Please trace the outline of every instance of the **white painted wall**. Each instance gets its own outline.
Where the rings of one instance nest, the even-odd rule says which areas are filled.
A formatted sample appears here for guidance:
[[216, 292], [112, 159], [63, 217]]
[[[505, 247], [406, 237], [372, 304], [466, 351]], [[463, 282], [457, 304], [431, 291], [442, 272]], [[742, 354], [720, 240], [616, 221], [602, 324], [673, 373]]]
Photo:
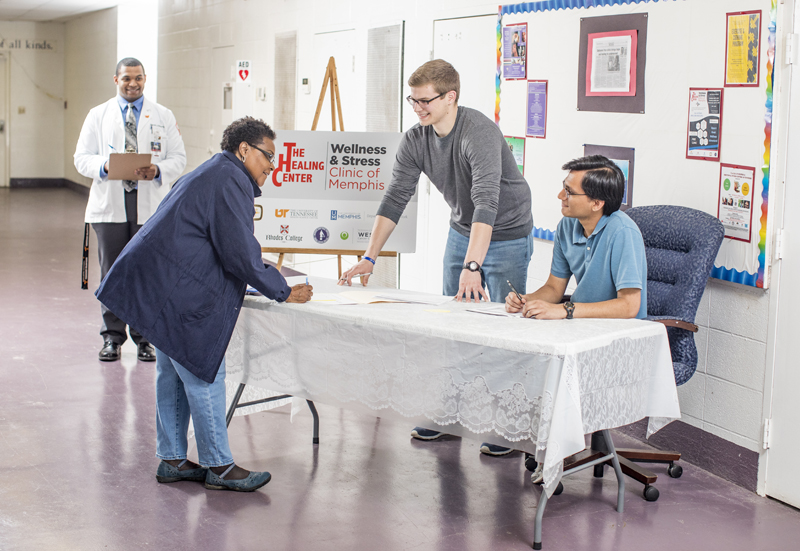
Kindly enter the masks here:
[[[433, 20], [444, 19], [497, 12], [497, 3], [471, 0], [466, 1], [444, 0], [437, 2], [414, 0], [402, 3], [383, 0], [271, 0], [255, 1], [235, 0], [201, 0], [183, 2], [161, 1], [159, 12], [159, 96], [162, 103], [174, 111], [183, 131], [188, 157], [187, 171], [194, 168], [218, 150], [219, 137], [208, 136], [212, 118], [217, 116], [220, 83], [210, 77], [215, 53], [224, 51], [229, 60], [248, 59], [253, 61], [254, 88], [263, 86], [272, 91], [274, 34], [292, 31], [298, 32], [298, 78], [312, 78], [312, 94], [301, 94], [298, 81], [297, 128], [310, 128], [319, 91], [319, 78], [312, 73], [319, 53], [314, 51], [315, 35], [319, 33], [355, 29], [355, 39], [366, 53], [367, 29], [406, 21], [404, 77], [430, 58], [433, 45]], [[701, 329], [697, 336], [700, 363], [696, 377], [679, 389], [684, 421], [754, 451], [759, 451], [768, 318], [769, 292], [713, 280], [708, 284], [697, 319]], [[551, 243], [536, 241], [528, 289], [535, 290], [547, 277], [552, 251]], [[257, 103], [253, 115], [271, 121], [273, 107], [272, 98]], [[404, 127], [408, 128], [416, 122], [409, 112], [404, 115]], [[343, 94], [361, 94], [359, 90], [342, 90]]]
[[68, 102], [65, 110], [63, 148], [64, 153], [63, 170], [63, 177], [87, 186], [91, 185], [91, 180], [80, 175], [74, 168], [73, 156], [82, 125], [89, 110], [114, 96], [116, 92], [113, 77], [117, 61], [117, 8], [112, 8], [87, 14], [64, 23], [65, 29], [65, 67], [64, 80], [65, 96]]
[[119, 3], [116, 9], [118, 19], [115, 23], [117, 42], [116, 58], [115, 62], [127, 57], [133, 57], [137, 59], [143, 64], [147, 77], [145, 92], [146, 96], [152, 101], [157, 102], [158, 73], [157, 68], [158, 44], [157, 20], [158, 14], [158, 0], [126, 0]]
[[[63, 176], [64, 86], [65, 31], [63, 23], [6, 22], [0, 20], [0, 36], [4, 43], [3, 51], [10, 53], [10, 87], [8, 132], [10, 132], [10, 178], [59, 178]], [[53, 47], [48, 50], [27, 48], [27, 41], [35, 41], [45, 41]], [[21, 48], [9, 48], [9, 44], [18, 39]]]

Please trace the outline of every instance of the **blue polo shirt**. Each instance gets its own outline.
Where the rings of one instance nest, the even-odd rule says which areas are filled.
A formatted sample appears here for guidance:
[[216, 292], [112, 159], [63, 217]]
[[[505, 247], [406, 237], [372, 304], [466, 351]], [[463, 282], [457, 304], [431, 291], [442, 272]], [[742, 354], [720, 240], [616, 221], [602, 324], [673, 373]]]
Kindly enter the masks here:
[[647, 267], [643, 240], [638, 226], [623, 212], [617, 211], [608, 216], [602, 216], [592, 234], [586, 238], [582, 224], [575, 218], [563, 218], [559, 223], [556, 231], [551, 271], [554, 276], [567, 279], [574, 274], [578, 285], [570, 300], [576, 303], [596, 303], [617, 298], [617, 290], [629, 288], [641, 289], [641, 306], [636, 318], [642, 319], [647, 316], [647, 298], [646, 293]]

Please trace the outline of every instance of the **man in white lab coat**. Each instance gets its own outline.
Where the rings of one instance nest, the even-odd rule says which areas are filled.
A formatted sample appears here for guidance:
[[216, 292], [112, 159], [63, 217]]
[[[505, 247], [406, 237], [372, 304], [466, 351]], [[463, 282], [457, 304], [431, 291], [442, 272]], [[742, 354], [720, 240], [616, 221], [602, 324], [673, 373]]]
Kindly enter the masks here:
[[[80, 174], [93, 179], [84, 221], [91, 224], [97, 236], [101, 274], [103, 278], [128, 242], [154, 212], [171, 187], [172, 183], [182, 174], [186, 164], [184, 145], [173, 113], [168, 109], [143, 97], [146, 76], [143, 65], [136, 58], [124, 58], [117, 65], [114, 81], [118, 89], [118, 95], [90, 111], [83, 125], [74, 156], [74, 164]], [[103, 361], [119, 360], [121, 346], [126, 339], [126, 324], [101, 304], [102, 320], [101, 335], [105, 341], [98, 357]], [[136, 170], [136, 180], [110, 180], [108, 174], [109, 154], [124, 152], [150, 153], [151, 165]], [[155, 361], [154, 348], [133, 328], [129, 328], [131, 338], [137, 345], [139, 361]]]

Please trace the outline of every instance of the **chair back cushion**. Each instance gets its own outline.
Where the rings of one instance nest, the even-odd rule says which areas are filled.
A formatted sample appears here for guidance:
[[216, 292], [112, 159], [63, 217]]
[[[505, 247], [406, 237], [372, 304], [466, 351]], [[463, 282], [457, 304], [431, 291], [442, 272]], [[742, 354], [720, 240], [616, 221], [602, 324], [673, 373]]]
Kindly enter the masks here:
[[[647, 301], [648, 317], [667, 317], [693, 322], [709, 276], [724, 235], [724, 227], [718, 219], [706, 213], [690, 208], [666, 205], [629, 208], [626, 213], [640, 228], [645, 246], [647, 262]], [[677, 384], [681, 384], [691, 377], [697, 366], [697, 353], [692, 332], [676, 328], [668, 328], [671, 349]]]

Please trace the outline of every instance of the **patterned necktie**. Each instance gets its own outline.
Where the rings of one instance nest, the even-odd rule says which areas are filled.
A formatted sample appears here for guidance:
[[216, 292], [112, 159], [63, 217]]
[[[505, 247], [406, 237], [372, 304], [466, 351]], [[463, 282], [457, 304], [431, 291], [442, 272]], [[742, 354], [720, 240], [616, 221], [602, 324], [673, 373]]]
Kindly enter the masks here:
[[[127, 113], [125, 127], [125, 153], [136, 153], [138, 148], [136, 122], [133, 103], [128, 103]], [[129, 192], [136, 189], [138, 184], [137, 181], [123, 180], [124, 189]]]

